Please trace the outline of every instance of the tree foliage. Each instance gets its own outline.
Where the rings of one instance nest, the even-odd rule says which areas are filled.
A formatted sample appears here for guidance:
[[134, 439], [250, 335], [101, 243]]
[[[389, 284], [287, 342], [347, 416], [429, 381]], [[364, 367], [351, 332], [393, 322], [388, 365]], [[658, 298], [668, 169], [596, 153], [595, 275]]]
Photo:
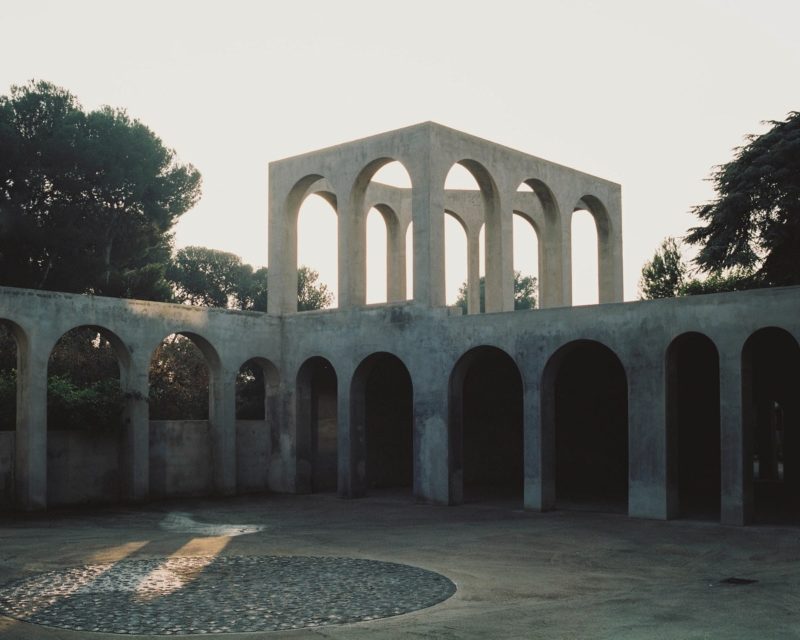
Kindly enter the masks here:
[[760, 286], [759, 281], [751, 272], [741, 268], [724, 271], [714, 271], [703, 278], [689, 277], [690, 270], [683, 257], [680, 244], [675, 238], [667, 237], [661, 244], [650, 261], [646, 262], [643, 268], [639, 285], [641, 299], [652, 299], [746, 290]]
[[[268, 272], [266, 268], [255, 269], [235, 254], [204, 247], [190, 246], [177, 251], [167, 271], [168, 278], [173, 283], [175, 300], [193, 305], [261, 311], [267, 311], [268, 292], [267, 285]], [[326, 284], [319, 282], [319, 272], [302, 265], [298, 270], [298, 311], [326, 308], [332, 301], [332, 296]]]
[[753, 278], [763, 286], [776, 286], [800, 284], [800, 112], [791, 112], [784, 121], [770, 121], [771, 129], [760, 136], [748, 135], [746, 144], [738, 149], [732, 161], [717, 168], [711, 178], [718, 196], [713, 202], [693, 208], [694, 213], [706, 224], [689, 229], [686, 241], [701, 246], [695, 262], [703, 271], [722, 273], [734, 269], [753, 272]]
[[[523, 276], [521, 272], [514, 270], [514, 310], [524, 310], [536, 308], [537, 282], [536, 277], [527, 275]], [[461, 308], [463, 313], [467, 314], [468, 304], [468, 299], [467, 284], [465, 281], [459, 289], [455, 305]], [[485, 276], [481, 276], [479, 281], [480, 303], [480, 312], [485, 312]]]
[[646, 299], [652, 299], [672, 297], [679, 295], [686, 276], [687, 268], [683, 261], [680, 249], [675, 238], [667, 237], [662, 243], [650, 261], [646, 262], [642, 269], [641, 277], [639, 286], [641, 298]]
[[200, 194], [200, 174], [190, 165], [182, 165], [150, 129], [121, 110], [104, 107], [87, 113], [71, 93], [48, 82], [31, 82], [23, 86], [12, 86], [9, 96], [0, 96], [0, 284], [13, 286], [146, 299], [169, 299], [170, 291], [163, 274], [170, 257], [171, 229], [181, 215], [195, 204]]
[[189, 338], [178, 334], [174, 334], [165, 339], [157, 348], [151, 360], [150, 373], [150, 419], [159, 420], [197, 419], [202, 421], [208, 417], [209, 370], [202, 352]]

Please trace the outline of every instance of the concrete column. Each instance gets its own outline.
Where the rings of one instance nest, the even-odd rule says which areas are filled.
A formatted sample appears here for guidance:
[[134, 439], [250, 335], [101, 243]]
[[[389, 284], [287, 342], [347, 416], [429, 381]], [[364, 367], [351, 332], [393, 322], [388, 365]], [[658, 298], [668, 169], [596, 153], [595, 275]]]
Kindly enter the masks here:
[[747, 432], [747, 428], [751, 423], [753, 408], [749, 398], [743, 397], [743, 382], [750, 382], [743, 379], [740, 348], [729, 348], [723, 349], [720, 345], [720, 408], [721, 452], [721, 523], [731, 525], [745, 525], [753, 520], [754, 503], [753, 498], [752, 443]]
[[514, 307], [513, 274], [513, 214], [510, 208], [506, 211], [506, 202], [510, 206], [513, 201], [499, 194], [486, 204], [485, 242], [486, 254], [486, 279], [485, 292], [487, 313], [502, 311], [513, 311]]
[[338, 309], [345, 309], [366, 304], [366, 223], [367, 211], [357, 211], [348, 200], [339, 200], [338, 208]]
[[272, 316], [297, 312], [297, 235], [296, 212], [292, 213], [288, 210], [289, 206], [299, 206], [300, 202], [289, 202], [281, 184], [287, 179], [272, 165], [270, 171], [269, 206], [268, 219], [269, 237], [268, 258], [269, 262], [268, 279], [268, 311]]
[[405, 242], [406, 228], [399, 225], [397, 221], [386, 222], [387, 236], [387, 302], [397, 302], [406, 300], [406, 247]]
[[547, 213], [542, 230], [542, 236], [539, 242], [539, 280], [540, 308], [548, 308], [566, 306], [571, 305], [571, 233], [570, 224], [571, 216], [562, 216], [553, 204], [553, 210]]
[[217, 495], [234, 495], [236, 491], [236, 439], [235, 416], [235, 381], [236, 371], [230, 371], [224, 366], [219, 366], [216, 371], [212, 370], [210, 377], [210, 390], [209, 423], [211, 439], [212, 463], [212, 473], [214, 490]]
[[537, 367], [524, 372], [523, 420], [524, 430], [524, 508], [536, 511], [545, 511], [555, 508], [555, 472], [554, 405], [553, 389], [547, 398], [542, 396], [542, 370]]
[[[441, 379], [419, 372], [413, 377], [414, 389], [414, 444], [414, 497], [421, 502], [444, 505], [461, 503], [461, 489], [460, 477], [454, 478], [451, 472], [452, 449], [448, 423], [448, 385], [446, 376]], [[430, 367], [440, 372], [439, 368]]]
[[122, 495], [124, 501], [139, 502], [147, 500], [149, 496], [149, 406], [148, 402], [149, 388], [149, 354], [143, 354], [132, 360], [127, 371], [121, 371], [121, 386], [126, 395], [123, 419], [124, 427], [121, 443], [121, 453]]
[[18, 505], [26, 510], [44, 509], [47, 505], [47, 368], [50, 350], [50, 343], [35, 336], [28, 336], [27, 345], [18, 345], [16, 448], [15, 459], [15, 481]]
[[626, 358], [626, 374], [628, 390], [628, 457], [629, 461], [628, 484], [628, 513], [631, 517], [665, 519], [675, 514], [670, 513], [668, 497], [668, 457], [666, 364], [662, 345], [643, 345], [650, 348], [635, 351]]
[[606, 204], [608, 217], [607, 227], [602, 235], [598, 224], [598, 298], [600, 303], [622, 302], [624, 298], [623, 291], [623, 253], [621, 223], [621, 204], [619, 196]]
[[470, 229], [467, 235], [467, 296], [468, 314], [475, 314], [480, 313], [480, 252], [479, 233], [480, 229]]
[[420, 304], [433, 307], [445, 307], [444, 213], [444, 184], [445, 174], [438, 165], [434, 166], [430, 159], [422, 158], [419, 165], [408, 169], [412, 176], [412, 211], [414, 247], [413, 266], [414, 301]]
[[338, 495], [343, 498], [354, 498], [363, 497], [366, 492], [366, 453], [365, 430], [365, 410], [363, 380], [354, 380], [352, 386], [348, 383], [352, 378], [351, 372], [342, 372], [337, 388], [338, 430], [337, 436], [338, 488]]

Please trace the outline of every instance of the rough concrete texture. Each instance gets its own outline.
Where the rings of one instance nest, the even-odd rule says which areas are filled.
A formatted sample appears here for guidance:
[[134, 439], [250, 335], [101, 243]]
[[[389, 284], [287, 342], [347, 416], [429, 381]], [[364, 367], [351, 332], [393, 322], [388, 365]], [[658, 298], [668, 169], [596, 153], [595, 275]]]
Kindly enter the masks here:
[[[657, 639], [795, 639], [800, 632], [800, 576], [794, 569], [800, 555], [797, 529], [770, 527], [730, 528], [703, 522], [630, 520], [621, 516], [576, 512], [530, 513], [500, 505], [468, 504], [454, 510], [413, 504], [407, 496], [381, 494], [358, 501], [342, 501], [330, 495], [251, 497], [219, 501], [197, 500], [164, 502], [133, 510], [115, 509], [4, 515], [0, 521], [0, 587], [44, 571], [81, 565], [166, 557], [302, 555], [353, 557], [404, 563], [439, 572], [454, 581], [459, 589], [453, 598], [426, 610], [370, 622], [287, 632], [242, 634], [236, 638], [380, 638]], [[0, 617], [0, 636], [5, 640], [40, 640], [82, 638], [115, 638], [120, 636], [81, 633], [36, 626]], [[721, 583], [730, 576], [758, 581], [745, 586]]]

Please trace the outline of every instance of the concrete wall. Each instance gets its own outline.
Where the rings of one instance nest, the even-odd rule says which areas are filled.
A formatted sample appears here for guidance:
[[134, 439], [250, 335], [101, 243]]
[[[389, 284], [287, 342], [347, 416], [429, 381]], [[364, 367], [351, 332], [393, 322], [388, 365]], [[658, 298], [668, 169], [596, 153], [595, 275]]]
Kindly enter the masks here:
[[[509, 355], [521, 373], [524, 409], [525, 507], [544, 510], [554, 505], [552, 373], [564, 348], [587, 339], [608, 347], [624, 367], [628, 388], [628, 514], [639, 517], [666, 518], [674, 516], [669, 468], [675, 453], [669, 446], [666, 355], [672, 340], [689, 331], [706, 335], [719, 353], [721, 428], [722, 521], [743, 524], [752, 518], [752, 474], [747, 464], [749, 435], [747, 399], [743, 394], [743, 345], [759, 328], [778, 327], [800, 341], [800, 288], [793, 287], [663, 300], [462, 316], [411, 302], [271, 317], [265, 314], [217, 311], [160, 304], [0, 288], [0, 318], [12, 323], [21, 356], [17, 429], [13, 438], [3, 433], [0, 472], [8, 478], [9, 448], [13, 447], [15, 506], [35, 509], [66, 500], [91, 500], [116, 493], [127, 502], [165, 495], [226, 494], [263, 487], [263, 461], [268, 458], [269, 489], [283, 491], [308, 491], [314, 467], [306, 434], [298, 432], [298, 400], [313, 396], [298, 387], [298, 372], [310, 357], [326, 358], [335, 372], [338, 490], [341, 496], [364, 495], [363, 425], [359, 424], [358, 398], [352, 395], [361, 362], [381, 351], [395, 355], [407, 367], [413, 386], [414, 444], [414, 494], [418, 500], [442, 504], [458, 503], [460, 495], [451, 454], [451, 375], [458, 360], [475, 346], [494, 346]], [[109, 476], [115, 452], [111, 443], [82, 444], [79, 436], [62, 437], [46, 430], [46, 364], [51, 348], [67, 329], [87, 324], [109, 328], [116, 337], [121, 363], [121, 382], [129, 395], [128, 426], [119, 437], [117, 483]], [[198, 340], [212, 367], [209, 422], [151, 425], [147, 418], [147, 369], [151, 352], [162, 338], [172, 332], [185, 332]], [[235, 376], [239, 366], [251, 357], [262, 357], [276, 366], [268, 403], [269, 436], [235, 424]], [[62, 487], [59, 479], [66, 477], [86, 487]]]
[[204, 420], [184, 420], [180, 421], [150, 421], [150, 493], [152, 497], [188, 496], [209, 495], [212, 489], [212, 456], [209, 423]]
[[269, 463], [272, 452], [270, 431], [266, 420], [236, 420], [236, 449], [237, 493], [255, 493], [267, 491], [269, 487]]
[[66, 431], [54, 430], [48, 432], [47, 445], [47, 484], [49, 505], [59, 506], [90, 503], [117, 502], [120, 497], [120, 478], [119, 469], [120, 447], [120, 434], [116, 431], [86, 430], [74, 430]]
[[0, 431], [0, 507], [10, 507], [14, 502], [14, 465], [15, 431]]

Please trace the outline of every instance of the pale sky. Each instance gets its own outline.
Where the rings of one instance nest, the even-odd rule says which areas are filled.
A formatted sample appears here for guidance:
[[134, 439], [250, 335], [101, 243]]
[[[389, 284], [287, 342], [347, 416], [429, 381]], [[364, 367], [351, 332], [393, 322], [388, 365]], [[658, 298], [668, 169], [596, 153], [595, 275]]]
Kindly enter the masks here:
[[[747, 2], [702, 0], [662, 3], [635, 1], [402, 1], [307, 0], [303, 2], [91, 1], [0, 0], [0, 94], [32, 78], [48, 80], [69, 89], [90, 109], [105, 104], [125, 108], [203, 173], [204, 195], [198, 206], [183, 217], [176, 229], [177, 246], [197, 244], [236, 253], [255, 266], [267, 264], [267, 162], [426, 120], [434, 121], [622, 184], [625, 299], [636, 299], [640, 269], [666, 235], [682, 236], [695, 221], [688, 210], [714, 195], [706, 178], [714, 165], [728, 161], [746, 134], [764, 131], [762, 120], [784, 118], [789, 111], [800, 109], [800, 4], [796, 0]], [[335, 287], [335, 273], [329, 268], [331, 235], [323, 232], [326, 215], [309, 204], [300, 217], [316, 220], [307, 234], [301, 225], [301, 260], [320, 270], [323, 280]], [[575, 239], [575, 303], [588, 302], [596, 295], [596, 270], [586, 238]], [[447, 271], [449, 300], [465, 274], [462, 238], [448, 231]], [[373, 223], [370, 238], [370, 298], [380, 295], [381, 254], [375, 246], [382, 230]], [[523, 226], [515, 236], [515, 263], [525, 272], [535, 271], [535, 261]], [[576, 214], [575, 233], [585, 237], [587, 229]]]

